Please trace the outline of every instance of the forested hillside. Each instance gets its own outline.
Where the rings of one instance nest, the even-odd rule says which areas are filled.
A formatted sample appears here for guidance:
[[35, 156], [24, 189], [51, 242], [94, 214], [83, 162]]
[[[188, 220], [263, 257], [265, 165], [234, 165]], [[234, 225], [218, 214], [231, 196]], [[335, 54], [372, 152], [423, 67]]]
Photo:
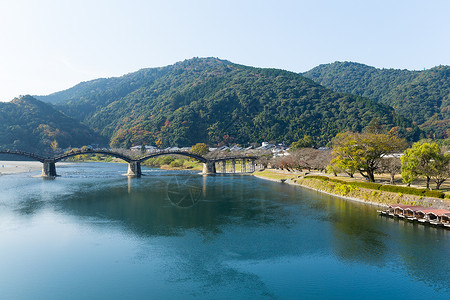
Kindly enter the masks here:
[[370, 98], [394, 108], [396, 112], [416, 122], [425, 130], [436, 137], [447, 137], [450, 133], [450, 66], [439, 66], [425, 71], [414, 71], [390, 69], [379, 69], [361, 64], [349, 62], [336, 62], [331, 64], [321, 65], [303, 74], [314, 81], [335, 91], [355, 94]]
[[105, 140], [87, 127], [55, 110], [53, 106], [42, 102], [30, 96], [25, 96], [6, 103], [0, 103], [0, 149], [15, 149], [40, 153], [48, 153], [52, 147], [59, 147], [80, 146], [92, 143], [101, 143]]
[[324, 145], [341, 130], [361, 131], [373, 118], [377, 118], [387, 131], [393, 128], [401, 135], [413, 140], [418, 138], [418, 130], [412, 126], [411, 122], [395, 113], [393, 109], [368, 99], [352, 95], [335, 93], [298, 74], [276, 69], [265, 69], [248, 67], [213, 58], [194, 58], [164, 68], [146, 69], [117, 78], [103, 79], [82, 83], [68, 90], [39, 98], [45, 101], [55, 103], [60, 110], [82, 121], [96, 131], [109, 138], [112, 146], [125, 146], [138, 145], [142, 143], [165, 146], [184, 146], [202, 142], [213, 145], [225, 142], [245, 143], [267, 141], [273, 141], [290, 143], [301, 138], [306, 134], [315, 137], [318, 143]]

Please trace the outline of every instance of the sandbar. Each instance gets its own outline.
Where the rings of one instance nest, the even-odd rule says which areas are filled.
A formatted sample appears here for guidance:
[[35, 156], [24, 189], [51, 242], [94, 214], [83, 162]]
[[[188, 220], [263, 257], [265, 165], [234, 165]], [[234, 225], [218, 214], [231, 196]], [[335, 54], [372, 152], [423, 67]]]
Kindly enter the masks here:
[[14, 174], [21, 173], [33, 172], [42, 170], [42, 163], [41, 163], [37, 161], [0, 161], [0, 175]]

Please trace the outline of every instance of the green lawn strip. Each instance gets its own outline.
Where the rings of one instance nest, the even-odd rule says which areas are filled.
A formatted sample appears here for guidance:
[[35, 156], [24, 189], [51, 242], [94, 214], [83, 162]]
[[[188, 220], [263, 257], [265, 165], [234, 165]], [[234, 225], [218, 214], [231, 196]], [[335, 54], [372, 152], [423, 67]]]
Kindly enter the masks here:
[[370, 182], [348, 181], [341, 180], [332, 178], [325, 176], [306, 176], [305, 179], [311, 179], [309, 178], [315, 179], [337, 183], [350, 185], [356, 187], [358, 187], [375, 190], [386, 191], [396, 193], [400, 193], [404, 194], [420, 196], [438, 198], [444, 198], [445, 194], [440, 191], [432, 191], [425, 189], [421, 189], [410, 187], [403, 186], [385, 185]]
[[269, 170], [265, 170], [263, 171], [252, 173], [255, 175], [271, 179], [280, 180], [292, 179], [296, 177], [296, 175], [294, 174], [287, 174], [275, 172]]

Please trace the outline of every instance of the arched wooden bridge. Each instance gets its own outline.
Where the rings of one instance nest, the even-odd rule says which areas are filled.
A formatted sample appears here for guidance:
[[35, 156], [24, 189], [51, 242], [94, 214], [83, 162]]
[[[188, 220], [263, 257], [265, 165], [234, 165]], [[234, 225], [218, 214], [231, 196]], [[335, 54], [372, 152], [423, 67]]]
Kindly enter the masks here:
[[[186, 151], [161, 151], [143, 156], [139, 158], [134, 158], [118, 152], [100, 149], [87, 149], [85, 150], [77, 150], [68, 152], [52, 157], [43, 157], [32, 153], [15, 150], [0, 150], [0, 154], [8, 154], [26, 157], [43, 163], [42, 174], [43, 177], [56, 177], [56, 163], [60, 161], [77, 155], [94, 154], [102, 154], [121, 159], [128, 163], [128, 169], [127, 176], [138, 177], [142, 176], [141, 163], [147, 160], [158, 156], [167, 155], [179, 155], [193, 158], [203, 163], [203, 174], [207, 175], [216, 174], [216, 164], [220, 164], [221, 168], [220, 169], [221, 173], [233, 173], [237, 172], [235, 167], [236, 161], [241, 161], [241, 173], [251, 172], [255, 172], [255, 160], [259, 157], [253, 156], [237, 156], [218, 158], [207, 158], [203, 156]], [[227, 162], [230, 162], [230, 168], [229, 172], [227, 170]], [[247, 172], [247, 164], [249, 164], [249, 169]]]

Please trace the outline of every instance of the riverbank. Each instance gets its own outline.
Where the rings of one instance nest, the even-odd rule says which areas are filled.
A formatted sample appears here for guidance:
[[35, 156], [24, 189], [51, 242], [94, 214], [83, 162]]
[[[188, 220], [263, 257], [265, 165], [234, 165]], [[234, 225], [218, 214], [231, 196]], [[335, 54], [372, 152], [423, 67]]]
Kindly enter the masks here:
[[[0, 161], [0, 176], [3, 175], [7, 175], [23, 173], [38, 172], [42, 171], [42, 166], [44, 165], [40, 162], [36, 161]], [[69, 165], [74, 163], [68, 162], [58, 162], [57, 165]]]
[[39, 171], [42, 170], [42, 163], [41, 163], [37, 161], [0, 161], [0, 175], [4, 175], [22, 173]]
[[266, 171], [252, 173], [254, 176], [262, 179], [285, 183], [298, 186], [348, 200], [357, 202], [366, 203], [372, 205], [385, 207], [390, 204], [420, 205], [426, 207], [441, 209], [450, 209], [450, 199], [445, 199], [435, 198], [376, 190], [366, 188], [356, 187], [350, 184], [331, 182], [308, 177], [304, 174], [298, 173], [298, 174], [282, 172], [275, 170], [264, 170]]

